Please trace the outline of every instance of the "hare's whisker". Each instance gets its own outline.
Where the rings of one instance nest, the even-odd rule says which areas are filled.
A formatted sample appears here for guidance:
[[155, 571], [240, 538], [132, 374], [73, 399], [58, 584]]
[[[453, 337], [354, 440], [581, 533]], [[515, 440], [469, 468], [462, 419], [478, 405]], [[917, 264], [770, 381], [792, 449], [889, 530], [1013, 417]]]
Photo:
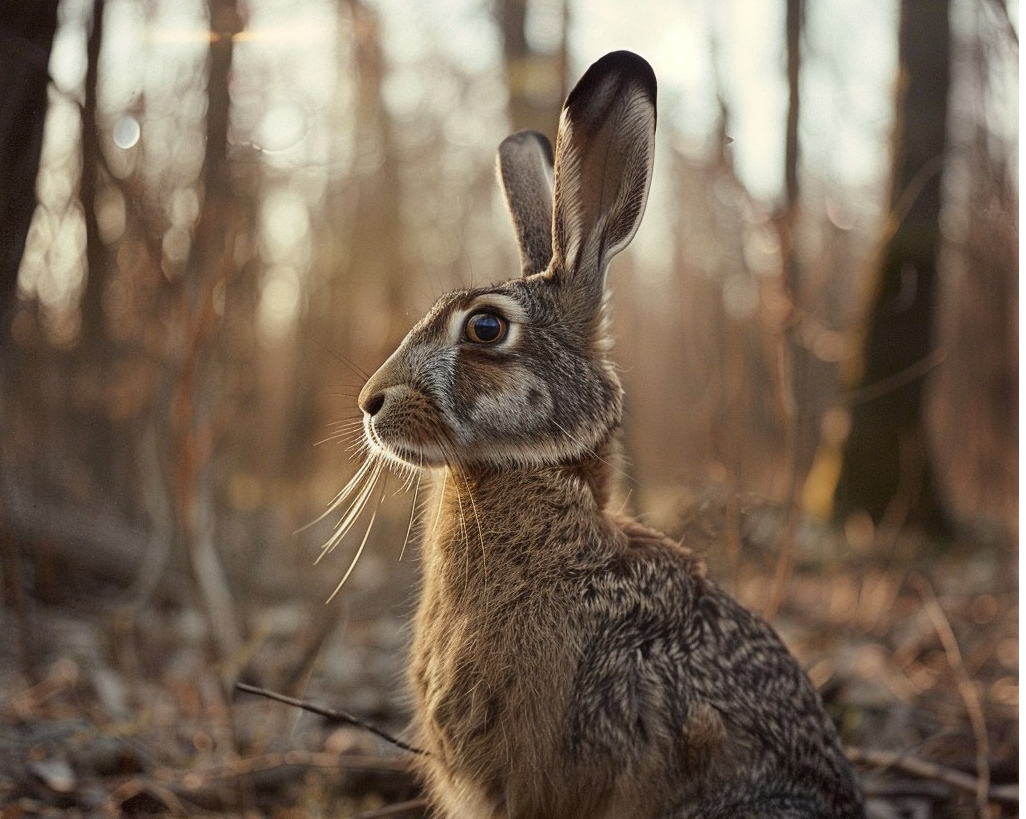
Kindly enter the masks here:
[[409, 542], [417, 514], [417, 505], [423, 472], [419, 471], [416, 475], [416, 483], [414, 489], [414, 495], [411, 507], [411, 513], [407, 529], [399, 557], [399, 561], [401, 561], [405, 553], [406, 548]]
[[362, 417], [357, 417], [333, 422], [327, 425], [328, 427], [336, 430], [349, 429], [358, 429], [362, 427], [363, 423], [363, 418]]
[[[337, 351], [326, 346], [318, 343], [321, 348], [331, 356], [341, 363], [345, 365], [352, 373], [360, 378], [364, 382], [370, 378], [370, 374], [366, 372], [350, 358]], [[349, 387], [350, 385], [342, 385]]]
[[465, 561], [465, 578], [466, 590], [470, 589], [470, 543], [460, 487], [460, 481], [457, 475], [454, 475], [453, 484], [458, 510], [458, 521], [465, 548], [464, 563]]
[[346, 448], [346, 452], [351, 456], [349, 457], [357, 458], [369, 452], [370, 448], [365, 439], [362, 436], [357, 438]]
[[343, 489], [339, 491], [336, 495], [328, 504], [324, 512], [311, 521], [298, 528], [295, 533], [299, 533], [307, 530], [323, 520], [342, 505], [346, 498], [350, 496], [359, 484], [366, 476], [368, 472], [375, 463], [373, 459], [368, 459], [361, 464], [357, 471]]
[[[367, 543], [379, 509], [387, 488], [388, 476], [386, 473], [382, 488], [378, 495], [377, 503], [375, 504], [365, 533], [349, 567], [339, 583], [325, 602], [329, 602], [335, 597], [342, 588], [354, 570], [362, 554]], [[380, 464], [375, 473], [375, 484], [381, 472]]]
[[448, 479], [448, 469], [442, 469], [442, 482], [438, 494], [438, 505], [435, 514], [430, 533], [429, 540], [433, 540], [443, 513], [445, 491]]
[[[473, 522], [477, 531], [477, 538], [481, 549], [482, 571], [482, 581], [486, 589], [488, 579], [487, 552], [483, 534], [483, 530], [470, 483], [466, 477], [466, 473], [461, 464], [459, 468], [461, 478], [466, 489], [471, 512], [473, 516]], [[466, 532], [468, 552], [470, 547], [469, 536], [469, 532]], [[485, 598], [487, 606], [489, 598], [486, 594]]]
[[328, 505], [326, 514], [337, 509], [340, 504], [356, 490], [365, 476], [377, 466], [375, 459], [369, 457], [360, 466], [357, 471], [347, 484], [336, 495]]
[[[352, 438], [358, 432], [358, 428], [354, 426], [352, 429], [343, 429], [337, 430], [325, 437], [314, 442], [313, 446], [317, 447], [327, 443], [345, 441]], [[347, 448], [352, 450], [352, 447]]]
[[322, 548], [321, 554], [314, 563], [319, 562], [321, 558], [336, 547], [339, 542], [343, 539], [362, 513], [383, 471], [383, 463], [379, 460], [375, 460], [373, 472], [361, 488], [357, 496], [347, 509], [345, 514], [338, 524], [334, 533], [328, 541]]
[[592, 447], [587, 445], [573, 434], [565, 427], [553, 418], [553, 424], [565, 435], [572, 441], [582, 447], [583, 451], [588, 455], [596, 459], [607, 466], [629, 482], [633, 484], [637, 483], [635, 479], [625, 471], [607, 459], [599, 455]]

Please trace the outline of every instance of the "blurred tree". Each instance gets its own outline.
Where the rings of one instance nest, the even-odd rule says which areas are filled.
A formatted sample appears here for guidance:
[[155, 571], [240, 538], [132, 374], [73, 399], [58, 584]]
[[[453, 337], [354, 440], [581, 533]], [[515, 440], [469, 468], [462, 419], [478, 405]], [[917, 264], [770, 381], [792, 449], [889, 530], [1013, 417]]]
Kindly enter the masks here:
[[[780, 555], [763, 615], [772, 620], [782, 602], [794, 555], [800, 508], [798, 501], [801, 483], [810, 465], [815, 449], [815, 437], [808, 412], [799, 412], [798, 402], [810, 395], [808, 381], [816, 359], [802, 342], [798, 320], [793, 314], [785, 317], [786, 329], [781, 335], [779, 372], [778, 401], [784, 427], [784, 456], [786, 467], [785, 523], [782, 528]], [[796, 237], [800, 206], [799, 163], [799, 139], [801, 51], [805, 14], [805, 0], [787, 0], [785, 7], [786, 74], [788, 89], [788, 103], [785, 124], [784, 178], [784, 200], [775, 214], [774, 223], [780, 240], [782, 267], [782, 286], [793, 308], [801, 308], [801, 274]]]
[[[328, 184], [325, 206], [314, 213], [319, 241], [314, 244], [314, 270], [323, 272], [313, 279], [305, 304], [304, 331], [299, 334], [300, 351], [294, 386], [297, 404], [289, 434], [289, 450], [297, 469], [301, 461], [295, 453], [309, 452], [311, 442], [323, 438], [326, 423], [335, 425], [352, 414], [356, 394], [367, 375], [353, 362], [374, 360], [405, 331], [405, 313], [402, 302], [408, 261], [403, 252], [402, 181], [394, 121], [384, 102], [383, 90], [389, 68], [381, 43], [381, 26], [377, 13], [361, 0], [343, 0], [339, 3], [340, 29], [350, 37], [338, 56], [338, 86], [352, 89], [352, 95], [339, 95], [335, 129], [344, 135], [347, 150], [351, 151], [352, 164]], [[318, 389], [326, 383], [345, 386], [345, 399], [341, 400], [337, 389]], [[341, 364], [345, 372], [340, 381], [334, 380]]]
[[57, 24], [58, 0], [37, 0], [28, 4], [17, 0], [0, 0], [0, 74], [4, 79], [4, 90], [0, 97], [0, 200], [0, 320], [4, 325], [1, 331], [5, 336], [16, 296], [18, 271], [27, 234], [36, 204], [35, 187], [42, 144], [49, 82], [48, 63]]
[[554, 142], [556, 125], [563, 100], [566, 93], [568, 6], [567, 0], [555, 0], [550, 11], [559, 9], [562, 29], [557, 46], [545, 54], [531, 49], [527, 29], [530, 0], [497, 0], [496, 15], [503, 47], [503, 57], [510, 102], [509, 107], [512, 131], [531, 129], [544, 133]]
[[[0, 0], [0, 73], [5, 88], [0, 96], [0, 199], [0, 419], [5, 417], [6, 392], [4, 358], [10, 354], [9, 329], [17, 299], [18, 274], [28, 232], [36, 206], [36, 186], [48, 101], [48, 63], [56, 29], [58, 0], [42, 0], [28, 4], [15, 0]], [[21, 670], [31, 678], [34, 651], [29, 626], [29, 615], [22, 580], [22, 566], [19, 547], [20, 535], [11, 524], [5, 488], [0, 480], [0, 599], [5, 605], [13, 604]], [[6, 452], [6, 440], [0, 435], [0, 467]], [[0, 420], [0, 433], [6, 424]]]
[[1018, 38], [1003, 2], [974, 5], [961, 35], [956, 69], [966, 91], [953, 95], [949, 155], [953, 178], [965, 182], [950, 186], [951, 205], [946, 205], [945, 234], [950, 250], [937, 332], [945, 350], [944, 366], [938, 370], [934, 392], [943, 399], [931, 401], [931, 435], [944, 444], [934, 449], [946, 496], [960, 519], [1004, 523], [1012, 544], [1018, 541], [1018, 376], [1019, 372], [1018, 295], [1019, 253], [1017, 167], [1018, 114], [1015, 73], [1018, 65]]
[[899, 29], [900, 75], [892, 173], [891, 209], [879, 265], [874, 277], [861, 354], [850, 376], [853, 398], [850, 430], [844, 448], [834, 499], [834, 515], [841, 520], [858, 511], [867, 512], [875, 522], [887, 521], [943, 531], [946, 517], [938, 495], [927, 444], [924, 405], [925, 376], [937, 361], [933, 331], [938, 285], [938, 257], [941, 247], [941, 176], [945, 158], [947, 132], [951, 38], [948, 0], [902, 0]]
[[90, 353], [96, 351], [108, 341], [104, 317], [104, 292], [110, 276], [110, 267], [106, 249], [100, 235], [97, 217], [97, 198], [102, 162], [98, 122], [99, 57], [103, 42], [104, 0], [92, 0], [92, 24], [87, 43], [87, 61], [84, 103], [82, 111], [82, 169], [80, 192], [86, 231], [86, 249], [87, 273], [84, 291], [81, 298], [81, 322], [80, 343]]
[[229, 88], [234, 38], [244, 26], [234, 0], [209, 0], [211, 33], [207, 81], [206, 149], [203, 173], [204, 196], [189, 257], [176, 287], [178, 343], [171, 370], [168, 457], [171, 464], [176, 538], [189, 555], [191, 572], [216, 653], [223, 658], [231, 657], [241, 644], [242, 634], [215, 535], [216, 516], [213, 482], [213, 455], [229, 421], [224, 391], [225, 373], [218, 370], [217, 346], [211, 342], [229, 301], [225, 293], [242, 260], [238, 244], [244, 241], [248, 218], [232, 185], [228, 158], [230, 98]]
[[112, 258], [101, 236], [97, 214], [99, 193], [103, 184], [109, 184], [109, 178], [104, 171], [98, 103], [100, 84], [100, 56], [104, 38], [104, 0], [93, 0], [90, 29], [86, 45], [86, 69], [83, 104], [81, 110], [81, 172], [79, 192], [85, 229], [86, 276], [79, 307], [81, 318], [77, 344], [70, 357], [62, 363], [82, 379], [87, 379], [94, 385], [91, 391], [96, 400], [84, 401], [69, 410], [70, 416], [64, 424], [79, 430], [75, 447], [83, 462], [89, 464], [93, 481], [105, 496], [119, 499], [125, 511], [130, 512], [132, 492], [128, 491], [134, 471], [134, 457], [124, 435], [124, 426], [111, 417], [104, 397], [110, 392], [117, 354], [108, 331], [104, 308], [105, 296], [113, 271]]
[[[387, 323], [384, 335], [390, 341], [406, 330], [401, 301], [405, 282], [402, 243], [397, 236], [403, 222], [401, 213], [402, 183], [392, 117], [385, 104], [383, 90], [388, 75], [388, 64], [381, 45], [381, 29], [376, 13], [360, 0], [344, 0], [354, 23], [353, 55], [355, 74], [351, 80], [356, 86], [353, 136], [357, 160], [355, 186], [343, 193], [348, 200], [338, 210], [347, 215], [340, 234], [344, 245], [340, 250], [348, 263], [344, 272], [347, 280], [334, 285], [330, 323], [344, 335], [329, 337], [336, 350], [361, 351], [367, 348], [367, 339], [350, 335], [356, 327], [366, 331], [366, 322], [359, 322], [353, 310], [358, 302], [349, 291], [354, 285], [358, 291], [367, 286], [383, 295], [385, 304], [380, 316]], [[348, 315], [348, 319], [340, 322], [339, 318]]]

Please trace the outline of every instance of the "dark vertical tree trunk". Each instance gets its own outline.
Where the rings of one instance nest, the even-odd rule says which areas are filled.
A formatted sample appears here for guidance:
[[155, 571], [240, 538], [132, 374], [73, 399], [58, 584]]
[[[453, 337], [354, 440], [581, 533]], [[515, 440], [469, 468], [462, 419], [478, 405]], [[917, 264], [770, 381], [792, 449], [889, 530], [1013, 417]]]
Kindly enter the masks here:
[[87, 280], [81, 303], [81, 342], [87, 353], [100, 354], [107, 338], [104, 314], [104, 295], [109, 274], [108, 259], [99, 231], [96, 209], [96, 202], [100, 180], [101, 152], [98, 124], [98, 111], [99, 59], [103, 38], [104, 0], [93, 0], [92, 25], [87, 44], [87, 64], [84, 101], [82, 112], [82, 164], [80, 192], [86, 230]]
[[[0, 93], [0, 466], [2, 470], [8, 374], [5, 360], [10, 354], [10, 321], [16, 304], [18, 274], [28, 232], [37, 203], [35, 191], [48, 103], [48, 63], [57, 25], [58, 0], [40, 0], [31, 4], [18, 0], [0, 0], [0, 78], [4, 88]], [[29, 596], [25, 592], [26, 580], [22, 555], [23, 541], [11, 524], [4, 475], [0, 472], [0, 604], [13, 611], [10, 621], [17, 634], [19, 667], [27, 679], [35, 680], [36, 636], [33, 632]]]
[[552, 53], [543, 54], [532, 51], [527, 40], [526, 29], [529, 0], [497, 0], [496, 16], [503, 45], [503, 56], [510, 101], [509, 108], [512, 130], [532, 129], [545, 134], [554, 142], [556, 125], [566, 89], [567, 47], [566, 43], [567, 3], [563, 3], [562, 34], [559, 47]]
[[[802, 402], [809, 397], [808, 381], [815, 363], [805, 344], [801, 343], [796, 322], [792, 320], [782, 335], [780, 349], [781, 357], [779, 395], [780, 416], [785, 428], [783, 437], [786, 480], [785, 517], [781, 533], [779, 557], [763, 615], [769, 619], [774, 618], [783, 599], [793, 563], [800, 510], [799, 491], [815, 448], [815, 438], [808, 413], [802, 411]], [[799, 166], [799, 139], [801, 44], [804, 26], [805, 0], [787, 0], [785, 10], [786, 75], [789, 92], [785, 128], [784, 178], [784, 201], [774, 219], [780, 240], [782, 263], [782, 285], [796, 307], [801, 303], [801, 275], [796, 238], [800, 207]]]
[[861, 509], [875, 520], [930, 529], [943, 528], [944, 517], [931, 470], [923, 412], [925, 376], [931, 364], [940, 244], [941, 176], [946, 146], [951, 40], [948, 0], [902, 0], [899, 36], [900, 75], [893, 163], [891, 214], [870, 304], [858, 375], [854, 378], [850, 433], [845, 446], [835, 498], [835, 515], [842, 519]]
[[[111, 271], [111, 260], [100, 234], [96, 206], [103, 175], [98, 110], [100, 56], [104, 35], [104, 0], [93, 0], [91, 26], [86, 46], [87, 60], [83, 104], [81, 112], [81, 171], [79, 190], [85, 228], [86, 283], [80, 301], [80, 327], [77, 348], [63, 361], [69, 380], [84, 374], [96, 386], [95, 395], [106, 395], [114, 365], [115, 350], [107, 331], [104, 302]], [[131, 512], [133, 459], [123, 428], [109, 416], [105, 402], [102, 398], [73, 409], [69, 406], [66, 424], [80, 429], [75, 445], [83, 462], [88, 463], [96, 485], [105, 496], [118, 499], [127, 512]]]
[[785, 13], [786, 69], [788, 88], [788, 104], [786, 120], [784, 172], [785, 192], [785, 214], [787, 222], [788, 243], [784, 255], [786, 284], [793, 293], [797, 293], [799, 284], [797, 255], [794, 251], [793, 233], [797, 216], [800, 195], [799, 184], [799, 149], [798, 130], [800, 115], [800, 88], [801, 42], [804, 25], [804, 0], [787, 0]]
[[35, 190], [47, 108], [48, 64], [53, 40], [57, 26], [57, 0], [0, 0], [0, 75], [4, 89], [0, 96], [0, 237], [0, 346], [4, 346], [8, 323], [16, 296], [18, 272], [27, 234], [36, 205]]
[[219, 275], [221, 265], [230, 261], [229, 241], [234, 237], [229, 228], [234, 211], [234, 205], [228, 160], [228, 139], [230, 104], [229, 84], [233, 49], [233, 38], [241, 29], [241, 20], [233, 0], [210, 0], [211, 38], [207, 86], [207, 101], [206, 144], [203, 177], [203, 203], [185, 275], [187, 288], [195, 299], [208, 287], [211, 278]]

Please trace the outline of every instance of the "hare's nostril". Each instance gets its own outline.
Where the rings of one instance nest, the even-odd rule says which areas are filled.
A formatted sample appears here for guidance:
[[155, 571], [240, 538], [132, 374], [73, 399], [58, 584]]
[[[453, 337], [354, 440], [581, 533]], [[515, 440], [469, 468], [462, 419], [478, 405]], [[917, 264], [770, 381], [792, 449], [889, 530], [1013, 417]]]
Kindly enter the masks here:
[[385, 402], [386, 397], [384, 392], [379, 392], [371, 395], [366, 400], [361, 402], [363, 411], [370, 416], [374, 416], [379, 413]]

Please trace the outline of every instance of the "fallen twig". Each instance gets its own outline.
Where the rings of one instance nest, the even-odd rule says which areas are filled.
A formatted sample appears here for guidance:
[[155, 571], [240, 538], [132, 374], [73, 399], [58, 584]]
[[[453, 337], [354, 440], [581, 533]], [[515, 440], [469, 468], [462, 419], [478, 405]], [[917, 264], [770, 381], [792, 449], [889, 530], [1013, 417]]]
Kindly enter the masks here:
[[345, 712], [319, 706], [272, 691], [243, 683], [236, 683], [236, 689], [258, 695], [306, 710], [334, 722], [348, 724], [365, 730], [401, 749], [419, 755], [428, 753], [417, 748], [363, 720]]
[[[908, 774], [944, 783], [961, 791], [975, 795], [979, 793], [980, 783], [978, 777], [923, 759], [899, 752], [848, 747], [846, 751], [848, 758], [854, 763], [883, 768], [893, 768]], [[990, 801], [1017, 805], [1019, 801], [1018, 785], [997, 785], [989, 784], [986, 790], [986, 798]]]
[[977, 685], [969, 676], [964, 664], [960, 648], [950, 622], [942, 608], [928, 580], [923, 577], [916, 577], [913, 582], [924, 603], [924, 607], [943, 646], [947, 660], [955, 676], [958, 691], [963, 701], [974, 735], [976, 754], [977, 784], [975, 793], [978, 815], [983, 819], [988, 819], [991, 815], [987, 797], [990, 782], [989, 753], [989, 743], [984, 715]]
[[385, 819], [388, 817], [400, 816], [415, 811], [423, 811], [427, 809], [428, 803], [426, 799], [415, 799], [389, 805], [369, 811], [353, 815], [350, 819]]

